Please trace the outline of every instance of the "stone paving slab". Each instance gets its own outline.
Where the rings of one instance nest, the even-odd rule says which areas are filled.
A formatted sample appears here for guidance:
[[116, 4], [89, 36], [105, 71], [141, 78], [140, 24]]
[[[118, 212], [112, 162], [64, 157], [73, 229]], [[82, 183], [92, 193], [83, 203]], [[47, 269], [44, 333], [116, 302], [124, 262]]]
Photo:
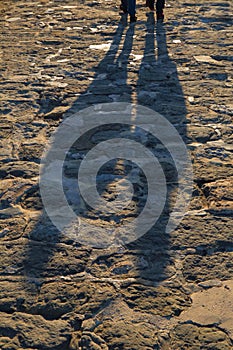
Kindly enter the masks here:
[[[0, 229], [1, 258], [0, 273], [0, 348], [5, 350], [22, 349], [101, 350], [126, 349], [130, 350], [177, 349], [232, 349], [233, 341], [232, 331], [233, 229], [232, 216], [233, 212], [232, 99], [232, 38], [233, 20], [232, 1], [191, 0], [184, 2], [177, 0], [166, 1], [164, 26], [153, 23], [153, 15], [147, 11], [143, 0], [138, 1], [138, 21], [134, 26], [124, 25], [120, 19], [118, 2], [99, 0], [37, 0], [29, 1], [2, 0], [0, 4], [1, 50], [0, 84], [1, 88], [0, 167], [1, 186]], [[164, 229], [163, 219], [145, 235], [129, 245], [100, 249], [80, 244], [58, 231], [43, 211], [39, 190], [39, 163], [50, 136], [60, 123], [74, 113], [92, 105], [112, 102], [137, 103], [162, 114], [179, 132], [191, 154], [194, 171], [194, 190], [189, 209], [179, 226], [168, 235]], [[120, 129], [109, 127], [87, 136], [74, 145], [64, 171], [68, 198], [73, 201], [72, 188], [75, 182], [78, 166], [90, 147], [119, 133], [127, 137], [129, 130], [121, 125]], [[137, 214], [137, 197], [130, 206], [119, 214], [118, 223], [113, 216], [102, 216], [97, 212], [88, 212], [85, 206], [81, 227], [84, 233], [88, 224], [94, 224], [96, 235], [104, 227], [122, 224]], [[165, 220], [173, 207], [176, 185], [176, 176], [171, 160], [165, 155], [162, 161], [169, 185], [170, 204], [164, 212]], [[127, 164], [117, 163], [118, 174], [125, 176], [127, 168], [135, 175], [138, 198], [146, 198], [146, 182], [143, 175]], [[137, 140], [161, 157], [165, 154], [162, 146], [143, 134], [137, 133]], [[103, 186], [111, 177], [111, 169], [114, 164], [108, 166], [100, 176]], [[109, 200], [114, 199], [114, 182], [103, 195]], [[77, 202], [76, 207], [82, 207], [83, 203]]]

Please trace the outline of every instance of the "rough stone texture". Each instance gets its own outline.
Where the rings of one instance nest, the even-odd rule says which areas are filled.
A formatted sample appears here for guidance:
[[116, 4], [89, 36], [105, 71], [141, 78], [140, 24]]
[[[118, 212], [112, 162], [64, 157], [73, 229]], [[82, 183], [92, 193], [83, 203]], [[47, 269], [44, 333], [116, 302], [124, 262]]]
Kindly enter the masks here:
[[192, 320], [195, 324], [210, 325], [218, 325], [219, 328], [228, 330], [228, 334], [232, 337], [233, 331], [233, 318], [231, 310], [232, 310], [233, 295], [232, 286], [232, 280], [221, 282], [217, 280], [211, 280], [204, 283], [199, 284], [207, 290], [195, 293], [192, 297], [193, 302], [191, 308], [184, 311], [180, 318], [184, 321]]
[[[0, 5], [1, 47], [1, 87], [0, 168], [1, 190], [0, 227], [1, 262], [0, 267], [0, 348], [6, 350], [38, 349], [63, 350], [110, 350], [117, 349], [140, 350], [233, 349], [232, 314], [233, 246], [233, 233], [232, 215], [233, 211], [232, 100], [232, 1], [191, 0], [186, 3], [180, 0], [169, 0], [165, 11], [166, 21], [164, 26], [155, 26], [152, 14], [146, 15], [144, 0], [138, 1], [138, 23], [134, 26], [125, 26], [119, 23], [118, 4], [114, 1], [39, 0], [29, 1], [2, 0]], [[165, 233], [164, 222], [172, 207], [176, 176], [170, 159], [163, 157], [164, 151], [159, 143], [140, 132], [135, 132], [136, 140], [145, 145], [161, 158], [169, 185], [169, 201], [161, 221], [139, 240], [121, 248], [95, 249], [78, 243], [57, 230], [43, 211], [39, 190], [39, 162], [51, 134], [66, 117], [94, 104], [114, 101], [139, 103], [161, 113], [177, 128], [191, 153], [194, 169], [194, 191], [189, 210], [177, 229], [169, 235]], [[78, 166], [90, 147], [117, 134], [128, 136], [129, 131], [125, 126], [119, 129], [110, 127], [90, 134], [74, 145], [66, 160], [64, 170], [65, 178], [64, 187], [70, 201], [83, 210], [81, 229], [85, 235], [86, 222], [95, 223], [96, 231], [108, 224], [116, 225], [135, 216], [143, 203], [137, 200], [146, 196], [146, 182], [141, 173], [131, 177], [138, 186], [132, 204], [118, 216], [118, 223], [111, 215], [104, 217], [97, 212], [90, 212], [73, 196], [72, 187], [76, 180]], [[102, 194], [111, 201], [114, 197], [114, 183], [111, 173], [113, 166], [109, 163], [99, 175]], [[119, 175], [126, 175], [128, 170], [135, 174], [134, 168], [119, 162], [116, 167]], [[110, 183], [107, 191], [104, 183]]]

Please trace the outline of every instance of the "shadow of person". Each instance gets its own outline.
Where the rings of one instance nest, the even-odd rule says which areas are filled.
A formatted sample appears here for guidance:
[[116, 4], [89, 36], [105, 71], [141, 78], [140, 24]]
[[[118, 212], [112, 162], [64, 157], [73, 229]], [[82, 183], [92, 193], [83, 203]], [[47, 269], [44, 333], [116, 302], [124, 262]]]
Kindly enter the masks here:
[[[135, 259], [136, 272], [131, 276], [135, 278], [134, 282], [125, 283], [125, 288], [123, 294], [130, 307], [143, 312], [156, 313], [168, 317], [179, 314], [183, 309], [183, 305], [187, 304], [185, 297], [176, 295], [177, 291], [172, 291], [172, 288], [177, 282], [174, 258], [174, 252], [171, 243], [171, 235], [167, 232], [167, 228], [170, 216], [176, 205], [176, 199], [178, 188], [178, 174], [172, 155], [161, 141], [150, 135], [145, 142], [148, 148], [159, 161], [166, 178], [167, 189], [166, 202], [163, 211], [155, 225], [142, 237], [128, 245], [129, 255], [140, 257]], [[186, 109], [184, 96], [179, 80], [176, 65], [170, 58], [168, 54], [165, 25], [159, 23], [155, 26], [155, 20], [153, 12], [147, 14], [146, 32], [145, 39], [145, 48], [139, 71], [137, 85], [137, 104], [148, 107], [163, 116], [173, 125], [184, 140], [186, 135]], [[163, 285], [163, 281], [171, 284], [171, 289], [157, 289], [157, 287]], [[167, 139], [167, 145], [170, 137], [168, 132]], [[180, 297], [180, 301], [175, 300]], [[173, 303], [170, 302], [173, 297]]]
[[[53, 224], [45, 211], [42, 216], [31, 221], [28, 227], [29, 234], [28, 235], [29, 240], [24, 255], [23, 268], [26, 283], [32, 282], [40, 287], [45, 279], [55, 276], [65, 276], [71, 274], [77, 274], [83, 272], [91, 249], [82, 247], [79, 243], [59, 231]], [[74, 103], [68, 112], [68, 114], [76, 113], [86, 107], [101, 103], [113, 102], [115, 99], [120, 98], [124, 101], [131, 102], [132, 89], [127, 82], [127, 68], [129, 61], [129, 57], [132, 49], [134, 32], [134, 25], [126, 29], [126, 19], [123, 15], [116, 29], [113, 40], [108, 51], [102, 61], [97, 65], [95, 75], [93, 81]], [[80, 153], [90, 146], [87, 133], [78, 145], [74, 145], [75, 151]], [[72, 178], [76, 180], [78, 168], [73, 169], [71, 165], [71, 168], [65, 169], [65, 177], [67, 174], [67, 179]], [[63, 256], [62, 260], [56, 257], [59, 252]], [[121, 42], [124, 37], [123, 47], [120, 48]], [[67, 255], [67, 264], [65, 261]], [[81, 262], [82, 257], [84, 264]]]

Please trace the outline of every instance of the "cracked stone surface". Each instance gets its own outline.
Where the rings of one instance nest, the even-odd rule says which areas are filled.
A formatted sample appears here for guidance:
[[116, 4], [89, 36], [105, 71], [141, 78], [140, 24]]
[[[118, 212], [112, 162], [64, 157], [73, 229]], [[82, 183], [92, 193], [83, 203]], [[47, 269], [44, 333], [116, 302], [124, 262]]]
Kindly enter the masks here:
[[[157, 26], [153, 21], [153, 13], [148, 14], [143, 0], [138, 1], [138, 22], [133, 26], [124, 25], [120, 20], [117, 2], [100, 0], [37, 0], [29, 1], [2, 0], [0, 6], [1, 46], [0, 61], [1, 106], [0, 149], [1, 206], [0, 211], [0, 348], [4, 350], [110, 350], [117, 349], [140, 350], [233, 349], [233, 311], [233, 191], [232, 119], [233, 113], [232, 90], [232, 1], [191, 0], [187, 2], [168, 0], [165, 10], [165, 24]], [[165, 157], [163, 146], [147, 135], [136, 133], [136, 139], [155, 153], [160, 159], [168, 181], [169, 202], [160, 221], [143, 237], [125, 246], [96, 249], [78, 243], [56, 229], [44, 212], [39, 190], [39, 163], [50, 136], [62, 121], [70, 115], [94, 104], [117, 102], [138, 103], [162, 114], [177, 128], [191, 154], [194, 171], [194, 190], [189, 209], [179, 226], [168, 235], [164, 229], [164, 222], [171, 211], [176, 191], [176, 175], [171, 160]], [[122, 162], [107, 164], [98, 178], [103, 196], [110, 200], [115, 198], [115, 183], [122, 185], [117, 177], [132, 173], [136, 195], [131, 204], [117, 218], [89, 211], [74, 197], [72, 189], [76, 180], [78, 166], [88, 150], [99, 142], [118, 135], [127, 136], [130, 131], [124, 126], [114, 128], [110, 126], [89, 134], [73, 145], [64, 165], [64, 187], [68, 198], [75, 206], [83, 209], [83, 218], [80, 229], [85, 233], [86, 223], [94, 223], [96, 236], [105, 225], [118, 225], [137, 215], [147, 195], [145, 176], [130, 164]], [[110, 171], [115, 167], [118, 171], [115, 180]]]

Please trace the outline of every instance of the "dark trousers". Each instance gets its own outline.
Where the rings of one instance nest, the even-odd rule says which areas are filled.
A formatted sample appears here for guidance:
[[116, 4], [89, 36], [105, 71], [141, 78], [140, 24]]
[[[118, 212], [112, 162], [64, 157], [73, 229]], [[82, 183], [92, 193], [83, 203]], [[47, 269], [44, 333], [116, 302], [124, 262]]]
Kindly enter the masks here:
[[[135, 15], [136, 9], [136, 0], [121, 0], [121, 4], [124, 9], [128, 10], [129, 14], [131, 15]], [[157, 0], [156, 3], [156, 12], [159, 13], [163, 12], [163, 11], [165, 4], [165, 0]], [[152, 5], [153, 7], [155, 3], [155, 0], [148, 0]]]
[[121, 3], [124, 8], [128, 10], [128, 13], [132, 16], [134, 16], [136, 12], [136, 0], [121, 0]]
[[162, 13], [165, 6], [165, 0], [146, 0], [146, 5], [152, 8], [154, 8], [154, 5], [156, 1], [156, 13]]
[[165, 5], [165, 0], [157, 0], [156, 3], [156, 12], [158, 13], [162, 13]]

